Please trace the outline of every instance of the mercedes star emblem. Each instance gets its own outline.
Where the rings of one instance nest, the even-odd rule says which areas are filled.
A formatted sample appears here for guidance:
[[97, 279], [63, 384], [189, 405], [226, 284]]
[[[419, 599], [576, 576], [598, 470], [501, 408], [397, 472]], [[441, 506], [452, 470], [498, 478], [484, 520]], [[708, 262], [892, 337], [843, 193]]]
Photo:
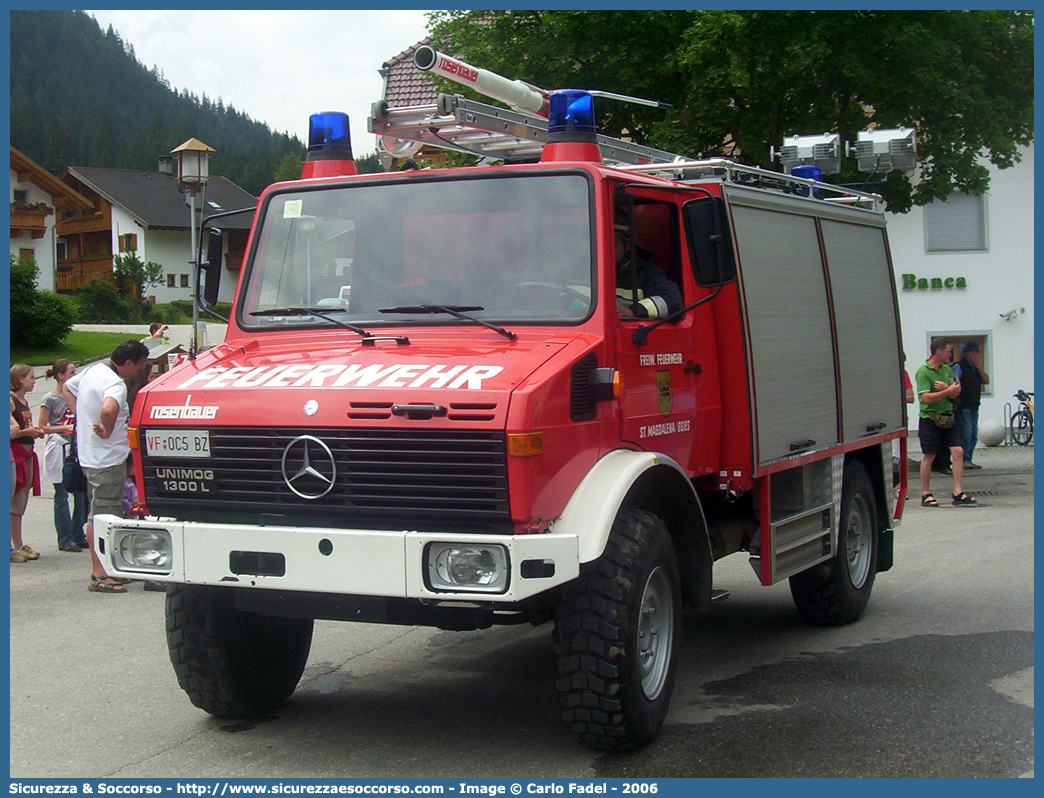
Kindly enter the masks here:
[[314, 400], [309, 400], [304, 404], [303, 409], [304, 414], [309, 417], [314, 415], [318, 412], [319, 405], [317, 401], [313, 399]]
[[322, 440], [310, 435], [302, 435], [291, 441], [284, 450], [281, 462], [282, 475], [286, 484], [292, 492], [303, 498], [312, 500], [321, 498], [332, 490], [336, 480], [337, 470], [334, 456], [330, 448]]

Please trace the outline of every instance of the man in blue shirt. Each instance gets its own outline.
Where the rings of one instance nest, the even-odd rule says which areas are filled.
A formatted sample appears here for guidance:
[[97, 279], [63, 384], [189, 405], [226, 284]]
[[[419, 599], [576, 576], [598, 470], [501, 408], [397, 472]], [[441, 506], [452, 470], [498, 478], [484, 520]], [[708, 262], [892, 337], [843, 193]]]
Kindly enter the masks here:
[[978, 420], [982, 389], [991, 382], [989, 376], [982, 366], [980, 349], [977, 341], [966, 341], [961, 346], [961, 360], [953, 366], [953, 373], [962, 385], [956, 412], [958, 430], [961, 437], [965, 469], [980, 470], [981, 466], [973, 462], [973, 453], [977, 442]]

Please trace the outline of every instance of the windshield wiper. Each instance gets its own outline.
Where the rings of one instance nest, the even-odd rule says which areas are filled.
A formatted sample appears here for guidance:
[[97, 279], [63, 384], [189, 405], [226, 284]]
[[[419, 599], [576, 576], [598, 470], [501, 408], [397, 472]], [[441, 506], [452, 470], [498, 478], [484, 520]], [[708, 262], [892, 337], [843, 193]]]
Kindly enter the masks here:
[[366, 338], [372, 338], [373, 334], [358, 326], [334, 318], [328, 314], [326, 308], [286, 307], [252, 312], [248, 315], [255, 316], [314, 316], [328, 320], [339, 326], [350, 330]]
[[499, 326], [467, 314], [468, 312], [485, 310], [482, 306], [424, 304], [377, 309], [380, 313], [424, 314], [445, 313], [460, 319], [473, 322], [492, 330], [512, 340], [516, 339], [516, 334]]

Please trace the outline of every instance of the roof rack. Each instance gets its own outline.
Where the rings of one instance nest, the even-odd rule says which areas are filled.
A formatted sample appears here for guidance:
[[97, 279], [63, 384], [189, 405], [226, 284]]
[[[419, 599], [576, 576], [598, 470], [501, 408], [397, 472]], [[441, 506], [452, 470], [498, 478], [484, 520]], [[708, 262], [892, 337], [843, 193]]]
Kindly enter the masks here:
[[[375, 103], [368, 121], [368, 131], [377, 135], [475, 154], [492, 159], [538, 159], [548, 136], [548, 124], [546, 118], [497, 107], [458, 95], [440, 94], [434, 104], [389, 108], [383, 103]], [[598, 134], [597, 139], [605, 162], [609, 164], [640, 164], [671, 161], [682, 156]]]
[[804, 196], [813, 196], [820, 201], [876, 210], [881, 208], [882, 197], [876, 194], [742, 164], [723, 158], [712, 158], [699, 160], [677, 159], [669, 163], [626, 165], [619, 166], [622, 170], [657, 174], [685, 183], [705, 182], [710, 179]]
[[[543, 117], [497, 107], [457, 95], [439, 94], [436, 103], [393, 108], [382, 102], [373, 104], [367, 130], [381, 137], [475, 154], [489, 159], [538, 160], [548, 136], [548, 122]], [[738, 163], [722, 158], [698, 160], [599, 134], [597, 139], [604, 162], [628, 171], [656, 174], [683, 183], [716, 180], [796, 195], [811, 196], [825, 202], [879, 210], [882, 198], [878, 195]]]

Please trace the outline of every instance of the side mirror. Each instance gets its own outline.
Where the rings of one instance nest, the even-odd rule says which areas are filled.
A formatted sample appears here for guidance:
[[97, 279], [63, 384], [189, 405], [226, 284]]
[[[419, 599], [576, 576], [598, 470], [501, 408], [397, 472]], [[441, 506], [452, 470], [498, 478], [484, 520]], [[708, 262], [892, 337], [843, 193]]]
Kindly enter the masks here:
[[714, 195], [693, 200], [684, 204], [683, 213], [690, 254], [697, 283], [705, 287], [714, 286], [733, 280], [735, 275], [735, 266], [723, 199]]
[[206, 305], [213, 305], [217, 302], [224, 248], [223, 231], [212, 227], [208, 232], [207, 253], [207, 259], [205, 264], [202, 268], [205, 275], [205, 281], [203, 289], [203, 297]]

